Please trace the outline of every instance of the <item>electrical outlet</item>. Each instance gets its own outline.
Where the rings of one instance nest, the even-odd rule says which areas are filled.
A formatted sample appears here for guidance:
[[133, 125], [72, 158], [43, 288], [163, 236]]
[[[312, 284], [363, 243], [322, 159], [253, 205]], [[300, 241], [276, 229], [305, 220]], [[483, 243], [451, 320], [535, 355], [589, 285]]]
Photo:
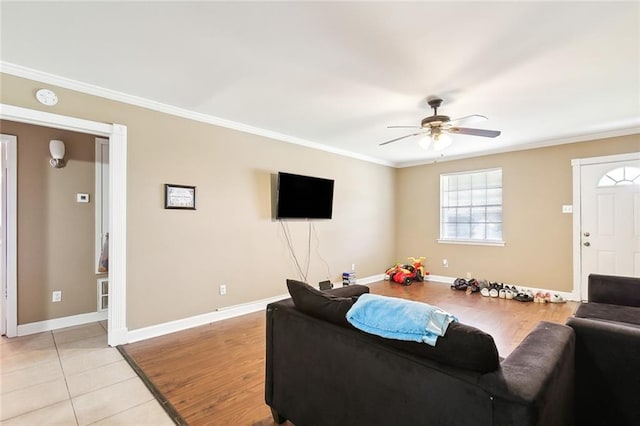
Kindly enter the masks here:
[[223, 284], [219, 286], [219, 294], [221, 295], [225, 295], [227, 292], [227, 286], [224, 284]]
[[470, 279], [472, 278], [472, 274], [471, 272], [467, 272], [466, 275], [466, 279]]
[[52, 302], [61, 302], [62, 296], [62, 291], [53, 291], [52, 294]]
[[442, 261], [443, 267], [448, 268], [449, 266], [448, 261], [447, 259], [443, 259]]

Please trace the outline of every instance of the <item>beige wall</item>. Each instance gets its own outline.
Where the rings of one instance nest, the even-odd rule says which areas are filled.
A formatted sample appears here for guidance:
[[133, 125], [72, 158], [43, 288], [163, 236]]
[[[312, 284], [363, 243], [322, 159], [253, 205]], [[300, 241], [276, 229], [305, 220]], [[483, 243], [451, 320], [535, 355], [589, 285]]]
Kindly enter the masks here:
[[[0, 121], [0, 131], [5, 134], [16, 135], [18, 168], [17, 184], [18, 264], [18, 324], [23, 324], [96, 311], [96, 282], [94, 253], [95, 215], [93, 197], [95, 186], [95, 148], [93, 136], [12, 122]], [[52, 138], [65, 141], [67, 166], [58, 170], [49, 166], [49, 142]], [[76, 202], [76, 193], [90, 193], [90, 204], [80, 204]], [[53, 290], [62, 290], [62, 302], [53, 303], [51, 299]]]
[[[286, 293], [285, 277], [297, 277], [279, 222], [271, 220], [271, 174], [283, 171], [335, 179], [334, 219], [315, 223], [318, 237], [312, 241], [309, 281], [315, 284], [327, 278], [339, 281], [341, 272], [356, 264], [358, 276], [368, 276], [381, 273], [394, 258], [394, 210], [390, 207], [393, 196], [395, 173], [394, 169], [161, 113], [60, 88], [53, 87], [61, 101], [52, 109], [36, 103], [34, 92], [44, 84], [0, 73], [1, 102], [13, 105], [97, 121], [124, 124], [128, 127], [127, 206], [127, 325], [130, 330], [214, 311], [218, 308], [257, 300]], [[163, 187], [165, 183], [197, 185], [197, 211], [164, 210], [163, 205]], [[306, 261], [307, 223], [290, 221], [289, 226], [296, 251], [302, 262]], [[219, 284], [227, 284], [227, 296], [218, 295]]]
[[[465, 277], [468, 271], [475, 277], [519, 285], [565, 291], [572, 291], [572, 215], [560, 212], [562, 204], [572, 204], [572, 159], [640, 151], [640, 135], [628, 136], [542, 148], [406, 168], [397, 170], [396, 192], [398, 196], [397, 205], [412, 208], [400, 208], [397, 213], [396, 234], [397, 257], [402, 260], [408, 256], [427, 256], [427, 267], [432, 274], [454, 277]], [[441, 173], [478, 170], [502, 166], [503, 172], [503, 237], [506, 243], [504, 247], [438, 244], [439, 230], [439, 177]], [[444, 258], [450, 263], [448, 269], [441, 266]]]

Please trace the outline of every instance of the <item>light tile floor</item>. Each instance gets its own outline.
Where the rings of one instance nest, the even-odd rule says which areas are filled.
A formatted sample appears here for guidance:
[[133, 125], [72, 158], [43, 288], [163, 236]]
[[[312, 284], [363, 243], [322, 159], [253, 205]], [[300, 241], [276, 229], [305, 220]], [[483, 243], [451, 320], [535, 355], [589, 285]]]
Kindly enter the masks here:
[[3, 336], [0, 343], [0, 425], [174, 425], [172, 421], [143, 383], [117, 350], [107, 345], [106, 322], [101, 322], [9, 339]]

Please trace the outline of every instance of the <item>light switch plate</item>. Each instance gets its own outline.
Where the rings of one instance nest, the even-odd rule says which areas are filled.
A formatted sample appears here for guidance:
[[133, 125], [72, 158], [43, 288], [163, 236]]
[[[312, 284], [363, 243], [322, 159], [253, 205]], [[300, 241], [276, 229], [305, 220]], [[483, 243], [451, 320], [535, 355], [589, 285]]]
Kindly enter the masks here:
[[89, 203], [89, 194], [83, 193], [77, 193], [77, 202], [80, 203]]

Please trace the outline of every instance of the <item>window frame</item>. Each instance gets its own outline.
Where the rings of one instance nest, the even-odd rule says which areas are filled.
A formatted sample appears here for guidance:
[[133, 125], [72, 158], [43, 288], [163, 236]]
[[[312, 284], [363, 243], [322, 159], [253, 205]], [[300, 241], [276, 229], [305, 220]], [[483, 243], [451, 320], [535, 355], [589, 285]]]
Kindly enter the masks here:
[[[439, 200], [439, 237], [436, 241], [441, 244], [456, 244], [469, 245], [492, 246], [503, 246], [506, 244], [504, 238], [504, 218], [503, 214], [504, 200], [503, 167], [492, 167], [492, 168], [464, 171], [460, 172], [440, 173]], [[499, 170], [501, 174], [501, 184], [502, 194], [500, 203], [501, 219], [500, 223], [501, 227], [501, 239], [484, 239], [444, 238], [444, 192], [445, 178], [450, 176], [461, 175], [470, 175], [478, 173], [487, 173]], [[485, 182], [484, 190], [488, 189]], [[488, 204], [481, 205], [486, 208]], [[487, 223], [485, 219], [485, 224]]]

